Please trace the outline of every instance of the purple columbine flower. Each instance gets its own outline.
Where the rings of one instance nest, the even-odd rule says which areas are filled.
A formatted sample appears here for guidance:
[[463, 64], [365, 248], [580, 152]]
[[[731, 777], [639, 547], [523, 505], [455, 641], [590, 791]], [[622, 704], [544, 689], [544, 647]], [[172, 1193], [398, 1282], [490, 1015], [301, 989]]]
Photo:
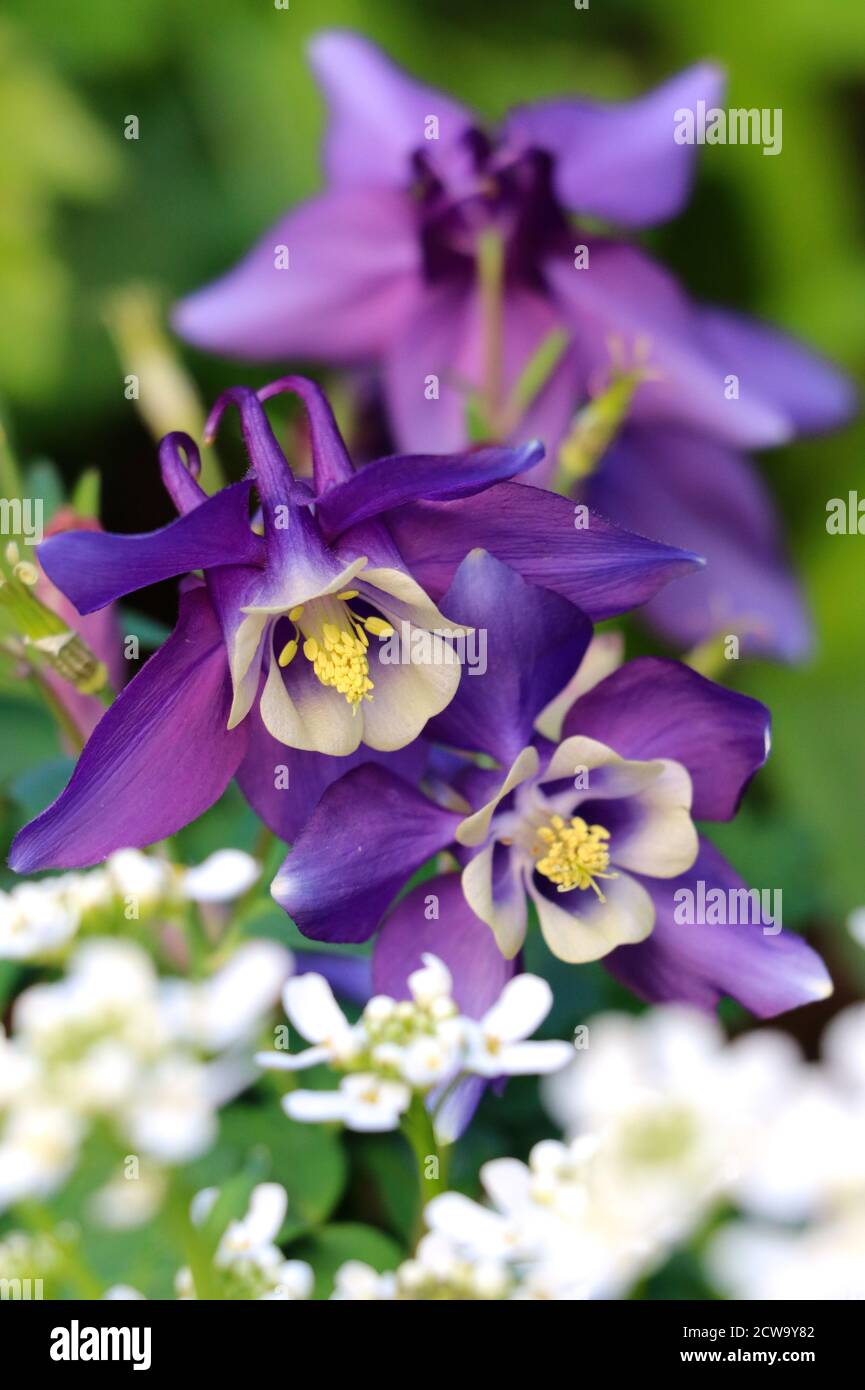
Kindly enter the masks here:
[[[574, 213], [631, 232], [677, 214], [688, 197], [696, 149], [673, 139], [679, 111], [720, 100], [723, 77], [711, 64], [695, 65], [632, 103], [602, 105], [576, 99], [515, 108], [492, 134], [466, 107], [402, 74], [374, 45], [351, 33], [325, 32], [313, 41], [310, 59], [328, 100], [330, 118], [325, 147], [328, 190], [284, 217], [231, 273], [181, 302], [174, 315], [178, 332], [197, 346], [245, 359], [316, 358], [333, 364], [377, 364], [394, 436], [401, 448], [451, 450], [465, 445], [468, 396], [482, 397], [489, 433], [512, 441], [543, 437], [548, 457], [526, 480], [547, 484], [577, 409], [592, 399], [617, 364], [638, 367], [639, 381], [627, 412], [634, 428], [603, 463], [586, 496], [620, 524], [633, 525], [650, 492], [643, 530], [705, 554], [711, 567], [647, 614], [668, 640], [692, 643], [726, 630], [740, 635], [742, 651], [790, 660], [803, 658], [810, 644], [810, 625], [780, 543], [775, 515], [758, 479], [737, 449], [769, 446], [841, 423], [853, 410], [852, 388], [835, 370], [782, 334], [736, 313], [692, 304], [673, 278], [632, 244], [578, 226]], [[559, 331], [567, 346], [528, 408], [513, 414], [514, 390], [540, 347]], [[498, 245], [494, 285], [485, 284], [484, 246]]]
[[[696, 148], [675, 141], [676, 111], [719, 100], [724, 80], [718, 69], [705, 63], [688, 69], [638, 100], [614, 106], [566, 99], [515, 108], [492, 134], [470, 110], [409, 78], [364, 38], [345, 32], [324, 32], [311, 43], [311, 62], [330, 106], [325, 151], [328, 191], [285, 216], [229, 275], [181, 302], [174, 315], [179, 333], [198, 346], [251, 360], [311, 357], [333, 363], [380, 363], [391, 421], [400, 447], [451, 450], [465, 443], [466, 388], [486, 392], [490, 325], [478, 268], [483, 237], [494, 234], [503, 250], [500, 335], [501, 404], [536, 349], [555, 328], [565, 329], [570, 344], [545, 392], [545, 439], [560, 438], [592, 380], [609, 369], [611, 339], [651, 368], [632, 403], [633, 420], [686, 425], [735, 447], [762, 447], [835, 424], [851, 409], [850, 388], [836, 372], [783, 336], [735, 313], [692, 305], [670, 276], [634, 246], [574, 228], [573, 213], [629, 230], [652, 226], [680, 211], [689, 192]], [[728, 399], [724, 385], [731, 374], [741, 381], [739, 399]], [[439, 377], [439, 399], [424, 398], [430, 373]]]
[[[436, 802], [378, 767], [353, 771], [328, 788], [273, 883], [273, 895], [309, 937], [352, 942], [370, 937], [386, 916], [373, 964], [376, 988], [414, 962], [418, 950], [435, 950], [467, 989], [482, 988], [487, 955], [475, 946], [484, 923], [506, 962], [518, 959], [534, 904], [543, 936], [555, 955], [574, 964], [600, 959], [642, 999], [678, 999], [711, 1009], [725, 993], [763, 1017], [827, 995], [832, 987], [820, 957], [800, 938], [764, 925], [677, 924], [677, 893], [688, 889], [698, 910], [713, 890], [746, 890], [743, 881], [695, 827], [694, 821], [731, 819], [749, 779], [766, 759], [770, 716], [762, 704], [714, 684], [678, 663], [656, 658], [635, 659], [596, 683], [581, 664], [591, 635], [588, 621], [572, 604], [529, 583], [486, 553], [475, 552], [460, 566], [446, 602], [464, 623], [487, 623], [488, 670], [484, 676], [464, 679], [456, 698], [427, 731], [450, 747], [494, 757], [497, 769], [470, 766]], [[463, 865], [461, 874], [425, 880], [387, 913], [411, 873], [449, 847]], [[511, 658], [514, 631], [523, 633], [521, 663]], [[567, 684], [572, 701], [566, 713], [556, 696]], [[351, 873], [334, 873], [334, 865], [349, 865]]]
[[[168, 435], [159, 449], [164, 482], [181, 516], [159, 532], [128, 537], [84, 530], [53, 537], [39, 551], [45, 572], [83, 615], [145, 585], [202, 570], [205, 581], [185, 580], [177, 629], [111, 706], [88, 741], [66, 791], [16, 838], [9, 861], [17, 871], [92, 864], [120, 846], [147, 844], [172, 833], [209, 808], [234, 775], [257, 811], [277, 834], [292, 840], [323, 788], [354, 759], [399, 758], [398, 771], [416, 777], [424, 750], [411, 746], [431, 716], [445, 708], [460, 680], [460, 665], [449, 642], [462, 631], [440, 613], [420, 572], [442, 593], [460, 560], [478, 540], [531, 574], [555, 568], [558, 582], [596, 616], [607, 616], [649, 599], [667, 579], [693, 568], [696, 558], [626, 533], [587, 513], [585, 529], [575, 530], [572, 507], [564, 498], [502, 482], [534, 464], [541, 446], [482, 449], [453, 456], [405, 456], [380, 460], [355, 472], [323, 393], [303, 378], [288, 377], [256, 393], [237, 387], [220, 396], [207, 426], [211, 435], [228, 405], [237, 405], [252, 470], [247, 478], [208, 498], [197, 483], [198, 449], [186, 435]], [[264, 413], [262, 400], [285, 389], [299, 394], [309, 415], [313, 481], [294, 478]], [[385, 662], [382, 641], [393, 627], [408, 633], [407, 660]], [[440, 539], [427, 533], [426, 506], [444, 508]], [[446, 636], [416, 656], [412, 635], [433, 630]], [[401, 553], [402, 538], [414, 539], [420, 559], [410, 567]], [[249, 516], [253, 484], [258, 498], [257, 521]]]

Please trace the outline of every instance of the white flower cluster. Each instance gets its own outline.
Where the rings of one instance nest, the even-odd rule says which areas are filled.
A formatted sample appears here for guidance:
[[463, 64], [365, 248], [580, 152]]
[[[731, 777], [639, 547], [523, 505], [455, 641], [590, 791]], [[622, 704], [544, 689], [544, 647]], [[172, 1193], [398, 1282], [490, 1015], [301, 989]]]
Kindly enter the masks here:
[[[716, 1020], [677, 1006], [657, 1008], [638, 1017], [606, 1015], [589, 1024], [589, 1046], [568, 1069], [545, 1082], [548, 1105], [568, 1136], [568, 1142], [544, 1141], [533, 1149], [528, 1163], [498, 1158], [481, 1169], [486, 1205], [450, 1191], [433, 1199], [426, 1211], [442, 1273], [451, 1250], [450, 1290], [420, 1296], [459, 1297], [466, 1262], [484, 1270], [510, 1271], [510, 1288], [500, 1296], [512, 1299], [575, 1299], [620, 1296], [667, 1257], [673, 1245], [695, 1231], [721, 1196], [752, 1215], [774, 1216], [774, 1226], [744, 1220], [723, 1226], [709, 1248], [708, 1272], [722, 1290], [740, 1298], [862, 1298], [865, 1288], [865, 1004], [840, 1014], [825, 1034], [823, 1064], [806, 1064], [788, 1036], [762, 1029], [728, 1044]], [[401, 1279], [376, 1279], [353, 1270], [342, 1297], [400, 1297]]]
[[[304, 1261], [286, 1260], [275, 1242], [285, 1219], [288, 1203], [287, 1193], [279, 1183], [259, 1183], [252, 1191], [247, 1212], [242, 1219], [231, 1221], [221, 1236], [213, 1260], [213, 1270], [220, 1299], [253, 1299], [259, 1301], [295, 1301], [307, 1299], [313, 1290], [313, 1271]], [[191, 1208], [192, 1222], [201, 1227], [212, 1213], [219, 1194], [216, 1188], [207, 1188], [197, 1193]], [[185, 1267], [178, 1272], [175, 1283], [179, 1298], [187, 1300], [198, 1296], [191, 1270]]]
[[836, 1016], [823, 1033], [820, 1063], [808, 1064], [797, 1058], [788, 1078], [781, 1104], [767, 1120], [751, 1162], [738, 1185], [737, 1198], [744, 1218], [721, 1228], [708, 1251], [708, 1271], [719, 1289], [736, 1299], [865, 1300], [865, 1004], [855, 1004]]
[[[72, 954], [66, 974], [55, 982], [35, 984], [18, 995], [12, 1013], [12, 1033], [8, 1038], [0, 1031], [0, 1209], [26, 1197], [40, 1197], [59, 1188], [75, 1166], [81, 1144], [94, 1124], [104, 1121], [127, 1151], [161, 1164], [181, 1163], [203, 1152], [215, 1138], [217, 1109], [254, 1077], [248, 1053], [292, 966], [290, 954], [274, 942], [254, 941], [243, 944], [213, 976], [197, 981], [159, 978], [149, 954], [129, 940], [93, 937], [81, 942]], [[117, 1211], [116, 1193], [103, 1192], [107, 1209]], [[136, 1183], [128, 1182], [129, 1193], [140, 1193]]]
[[191, 901], [203, 904], [228, 902], [242, 895], [256, 880], [261, 869], [255, 860], [240, 849], [219, 850], [198, 866], [186, 868], [135, 849], [124, 849], [111, 855], [99, 868], [19, 883], [8, 892], [0, 890], [0, 959], [38, 960], [54, 958], [66, 948], [83, 925], [97, 931], [109, 929], [117, 916], [133, 912], [136, 918], [174, 910]]
[[381, 994], [369, 1000], [358, 1023], [351, 1024], [337, 1003], [325, 978], [311, 973], [288, 981], [282, 994], [285, 1011], [292, 1024], [312, 1046], [297, 1055], [279, 1051], [259, 1054], [256, 1059], [264, 1068], [294, 1072], [323, 1062], [343, 1074], [338, 1090], [292, 1090], [283, 1099], [283, 1108], [292, 1119], [307, 1122], [338, 1121], [360, 1132], [396, 1129], [415, 1096], [431, 1096], [440, 1106], [463, 1076], [493, 1077], [551, 1072], [567, 1064], [574, 1053], [570, 1043], [525, 1041], [549, 1013], [553, 997], [548, 983], [525, 973], [509, 981], [496, 1003], [478, 1021], [461, 1015], [452, 997], [452, 979], [444, 963], [432, 954], [424, 954], [422, 966], [408, 977], [411, 1000], [397, 1001]]

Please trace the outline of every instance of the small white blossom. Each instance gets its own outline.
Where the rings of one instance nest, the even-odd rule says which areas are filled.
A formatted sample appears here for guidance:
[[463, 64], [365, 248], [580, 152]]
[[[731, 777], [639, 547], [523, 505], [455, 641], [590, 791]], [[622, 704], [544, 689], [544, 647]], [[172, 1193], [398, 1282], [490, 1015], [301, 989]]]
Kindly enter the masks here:
[[572, 1060], [573, 1050], [570, 1044], [563, 1042], [525, 1042], [548, 1014], [552, 1004], [552, 992], [546, 981], [531, 975], [519, 975], [508, 982], [499, 999], [485, 1014], [476, 1026], [468, 1026], [469, 1049], [465, 1062], [466, 1070], [478, 1075], [493, 1077], [501, 1075], [538, 1074], [558, 1070]]
[[[225, 1281], [229, 1296], [251, 1298], [264, 1301], [295, 1301], [310, 1298], [313, 1285], [313, 1274], [309, 1265], [302, 1261], [285, 1259], [275, 1242], [286, 1216], [288, 1199], [285, 1189], [279, 1183], [267, 1182], [252, 1188], [246, 1215], [230, 1222], [221, 1237], [214, 1256], [214, 1271]], [[197, 1192], [189, 1209], [193, 1224], [200, 1226], [209, 1218], [218, 1197], [217, 1188], [208, 1188]], [[197, 1297], [191, 1272], [187, 1267], [179, 1271], [175, 1282], [179, 1296], [187, 1299]]]
[[296, 1120], [315, 1123], [338, 1121], [352, 1129], [365, 1132], [385, 1131], [397, 1128], [404, 1112], [408, 1109], [412, 1094], [409, 1088], [400, 1082], [384, 1080], [372, 1074], [355, 1073], [343, 1077], [337, 1091], [314, 1091], [294, 1090], [283, 1097], [282, 1104], [287, 1115]]
[[237, 849], [223, 849], [215, 852], [200, 864], [183, 871], [180, 880], [180, 891], [185, 898], [202, 903], [223, 903], [230, 902], [244, 895], [256, 883], [261, 871], [261, 866], [251, 855]]
[[20, 960], [27, 960], [50, 955], [65, 946], [78, 930], [81, 915], [50, 880], [36, 883], [24, 883], [16, 886], [9, 893], [0, 891], [0, 958]]
[[429, 1098], [430, 1109], [445, 1111], [461, 1078], [549, 1072], [571, 1060], [572, 1048], [563, 1042], [529, 1042], [525, 1040], [548, 1012], [553, 998], [546, 982], [527, 974], [509, 982], [496, 1003], [479, 1022], [461, 1016], [451, 995], [452, 979], [444, 963], [428, 952], [422, 956], [423, 966], [408, 977], [412, 1000], [397, 1000], [379, 994], [369, 1000], [357, 1025], [351, 1025], [321, 975], [308, 974], [289, 980], [282, 996], [288, 1018], [312, 1046], [299, 1053], [275, 1052], [258, 1054], [256, 1062], [273, 1070], [295, 1071], [322, 1063], [346, 1074], [337, 1091], [292, 1091], [282, 1101], [291, 1117], [308, 1122], [338, 1121], [356, 1129], [395, 1128], [415, 1095]]

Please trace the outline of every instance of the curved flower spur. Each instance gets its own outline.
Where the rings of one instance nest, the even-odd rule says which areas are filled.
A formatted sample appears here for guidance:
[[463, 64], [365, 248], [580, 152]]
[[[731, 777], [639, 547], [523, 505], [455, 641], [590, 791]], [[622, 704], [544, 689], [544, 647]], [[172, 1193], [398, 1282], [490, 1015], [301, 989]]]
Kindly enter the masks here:
[[[234, 387], [219, 398], [207, 427], [212, 433], [228, 405], [237, 406], [251, 467], [250, 476], [208, 498], [198, 483], [199, 451], [188, 435], [170, 434], [160, 445], [161, 476], [181, 516], [159, 532], [128, 536], [82, 531], [51, 537], [38, 552], [46, 573], [83, 615], [143, 586], [200, 571], [204, 579], [183, 582], [177, 629], [115, 701], [94, 731], [62, 796], [17, 836], [9, 861], [17, 871], [94, 864], [119, 847], [143, 846], [173, 833], [213, 805], [234, 775], [259, 815], [281, 838], [292, 840], [327, 785], [357, 760], [398, 759], [397, 771], [416, 778], [424, 752], [413, 742], [431, 716], [445, 708], [459, 682], [460, 666], [447, 639], [431, 643], [415, 661], [411, 639], [397, 661], [386, 662], [380, 640], [397, 623], [401, 632], [462, 632], [446, 620], [402, 559], [390, 529], [398, 518], [409, 526], [419, 503], [436, 500], [452, 510], [449, 545], [424, 566], [440, 594], [463, 555], [479, 541], [530, 573], [555, 568], [557, 582], [599, 619], [644, 602], [670, 579], [698, 564], [694, 556], [619, 530], [591, 513], [587, 530], [575, 532], [570, 503], [557, 496], [503, 481], [532, 466], [543, 452], [538, 444], [449, 455], [384, 458], [355, 472], [323, 392], [304, 378], [285, 377], [260, 391]], [[294, 478], [273, 433], [261, 402], [283, 390], [299, 394], [308, 414], [313, 468], [312, 483]], [[492, 501], [486, 522], [469, 512], [460, 529], [460, 508], [482, 492]], [[277, 764], [289, 769], [291, 796], [273, 788]], [[254, 522], [249, 516], [253, 485], [261, 506]]]
[[[559, 596], [528, 583], [487, 553], [475, 552], [460, 568], [444, 603], [466, 622], [487, 617], [489, 669], [481, 679], [464, 681], [455, 699], [426, 732], [446, 745], [496, 759], [497, 769], [457, 761], [451, 790], [437, 802], [378, 768], [358, 768], [328, 788], [274, 882], [272, 893], [307, 936], [331, 940], [366, 940], [387, 916], [375, 953], [375, 987], [412, 967], [417, 951], [432, 950], [448, 964], [457, 986], [474, 989], [489, 963], [474, 947], [480, 923], [487, 924], [504, 959], [516, 962], [526, 935], [531, 901], [550, 951], [573, 964], [604, 958], [613, 973], [645, 1000], [684, 1000], [709, 1010], [727, 993], [759, 1016], [769, 1016], [831, 993], [831, 983], [820, 957], [795, 934], [748, 925], [678, 924], [674, 909], [680, 890], [746, 891], [743, 881], [696, 829], [694, 820], [730, 820], [752, 775], [765, 761], [769, 744], [769, 713], [759, 702], [716, 685], [676, 662], [641, 657], [597, 680], [584, 660], [591, 631], [585, 616]], [[386, 915], [395, 897], [422, 863], [450, 846], [463, 872], [424, 880]], [[333, 875], [332, 865], [349, 859], [356, 866], [349, 880]], [[523, 633], [520, 669], [511, 660], [515, 630]], [[570, 682], [567, 712], [556, 697]], [[429, 902], [438, 902], [441, 916], [428, 920]]]

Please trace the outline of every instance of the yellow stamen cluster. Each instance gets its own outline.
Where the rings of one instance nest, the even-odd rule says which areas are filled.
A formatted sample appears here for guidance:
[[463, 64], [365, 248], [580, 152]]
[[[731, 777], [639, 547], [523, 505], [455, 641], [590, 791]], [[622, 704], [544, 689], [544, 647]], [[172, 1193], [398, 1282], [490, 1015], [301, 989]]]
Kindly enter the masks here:
[[357, 597], [358, 590], [348, 590], [333, 597], [327, 596], [293, 608], [287, 616], [296, 627], [295, 637], [286, 643], [278, 657], [279, 666], [285, 667], [292, 661], [300, 647], [321, 684], [343, 695], [355, 714], [363, 700], [371, 700], [374, 684], [369, 675], [368, 651], [369, 643], [368, 632], [385, 638], [393, 633], [393, 627], [380, 617], [362, 617], [354, 612], [349, 605], [350, 600]]
[[595, 879], [611, 879], [619, 876], [614, 872], [609, 872], [609, 831], [597, 824], [589, 826], [580, 816], [572, 817], [568, 823], [559, 815], [553, 815], [548, 825], [541, 826], [537, 831], [538, 845], [534, 846], [534, 853], [539, 856], [535, 868], [557, 885], [558, 893], [591, 887], [602, 903], [606, 900]]

